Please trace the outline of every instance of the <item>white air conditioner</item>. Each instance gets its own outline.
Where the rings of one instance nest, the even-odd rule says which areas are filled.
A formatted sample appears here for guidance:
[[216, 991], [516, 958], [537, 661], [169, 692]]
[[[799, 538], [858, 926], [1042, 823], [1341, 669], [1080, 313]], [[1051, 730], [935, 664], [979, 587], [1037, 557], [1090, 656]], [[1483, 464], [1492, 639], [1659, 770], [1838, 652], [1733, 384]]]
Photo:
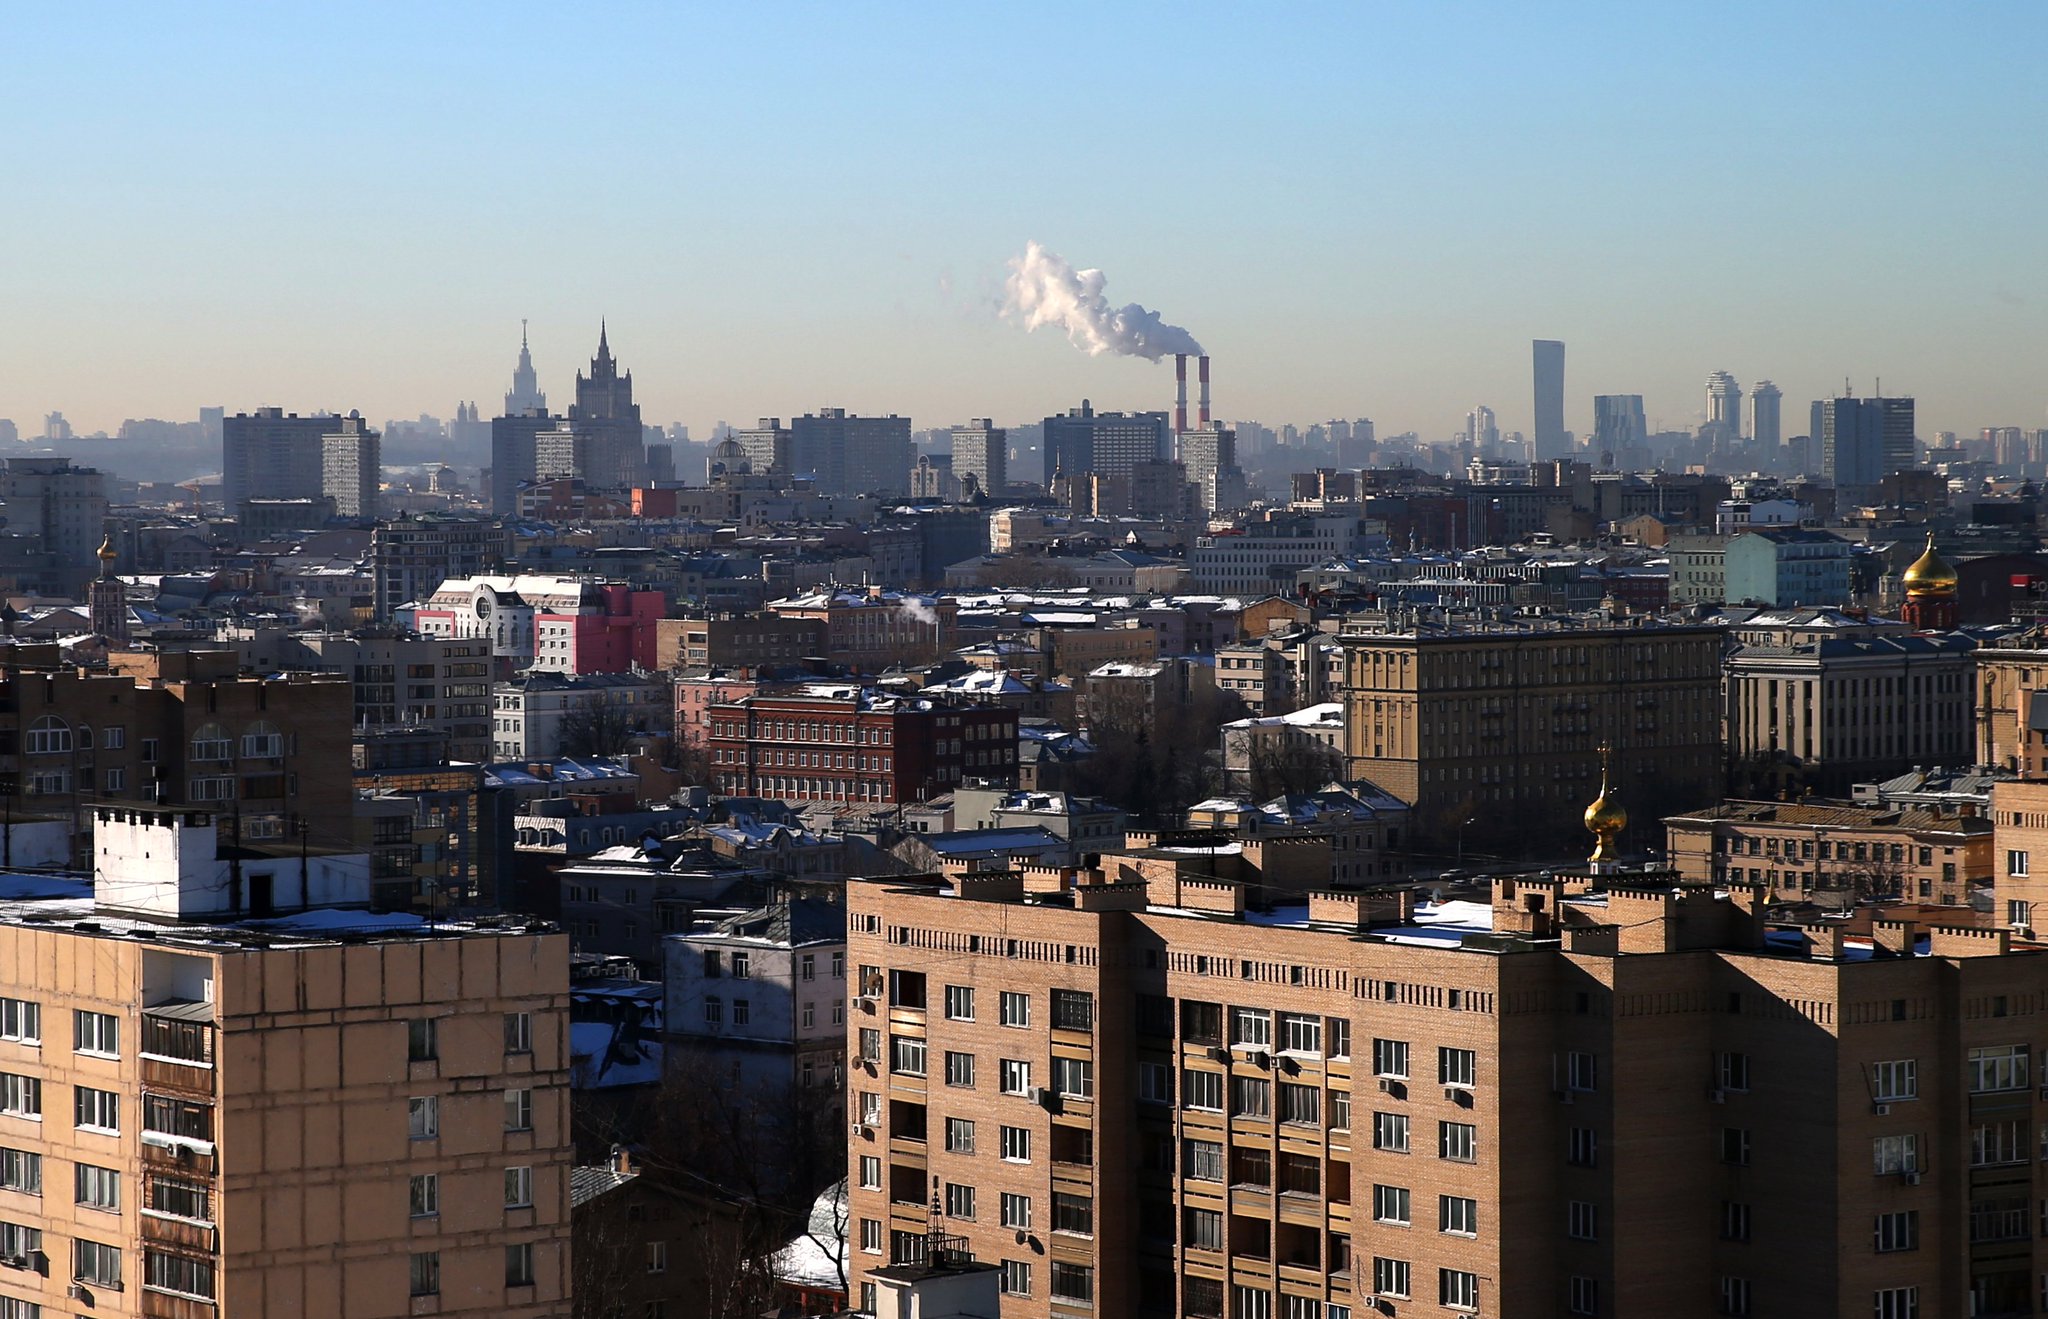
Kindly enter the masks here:
[[851, 1134], [856, 1138], [867, 1138], [871, 1133], [871, 1128], [865, 1123], [857, 1120], [851, 1124]]
[[1902, 1183], [1909, 1186], [1916, 1186], [1920, 1184], [1922, 1175], [1919, 1171], [1913, 1170], [1901, 1173]]
[[90, 1301], [91, 1297], [90, 1293], [82, 1283], [72, 1282], [67, 1291], [67, 1298], [74, 1300]]
[[1378, 1081], [1378, 1089], [1383, 1093], [1393, 1093], [1397, 1085], [1397, 1081], [1389, 1077], [1380, 1077]]
[[1044, 1087], [1031, 1087], [1026, 1091], [1026, 1096], [1031, 1103], [1042, 1106], [1046, 1103], [1048, 1092]]
[[1891, 1104], [1880, 1102], [1873, 1104], [1872, 1109], [1873, 1114], [1877, 1116], [1888, 1116], [1891, 1111]]

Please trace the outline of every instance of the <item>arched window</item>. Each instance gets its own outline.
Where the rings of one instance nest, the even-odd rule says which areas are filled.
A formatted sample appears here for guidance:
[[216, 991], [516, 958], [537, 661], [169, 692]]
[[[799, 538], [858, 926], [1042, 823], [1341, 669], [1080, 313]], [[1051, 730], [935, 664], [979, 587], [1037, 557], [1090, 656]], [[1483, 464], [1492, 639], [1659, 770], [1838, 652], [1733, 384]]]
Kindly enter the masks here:
[[196, 761], [229, 761], [232, 757], [232, 743], [224, 727], [218, 723], [207, 723], [194, 734], [191, 744], [191, 758]]
[[33, 722], [28, 730], [26, 747], [28, 754], [48, 754], [70, 752], [73, 748], [73, 737], [70, 727], [62, 720], [52, 715], [46, 715]]
[[282, 757], [284, 753], [284, 739], [278, 729], [271, 723], [259, 720], [248, 725], [244, 732], [242, 740], [242, 757], [253, 759], [273, 759]]

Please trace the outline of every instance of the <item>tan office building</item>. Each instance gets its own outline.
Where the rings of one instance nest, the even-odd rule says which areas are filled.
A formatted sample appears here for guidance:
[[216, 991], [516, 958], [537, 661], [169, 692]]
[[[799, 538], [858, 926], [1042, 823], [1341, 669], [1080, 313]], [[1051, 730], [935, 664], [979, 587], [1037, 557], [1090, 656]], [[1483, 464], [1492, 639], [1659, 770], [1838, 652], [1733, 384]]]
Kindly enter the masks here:
[[1762, 884], [1777, 901], [1834, 900], [1844, 904], [1873, 897], [1955, 906], [1967, 903], [1972, 889], [1993, 880], [1994, 831], [1990, 816], [1975, 807], [1904, 807], [1825, 801], [1734, 801], [1665, 819], [1667, 861], [1684, 882]]
[[[260, 1316], [568, 1315], [569, 1147], [566, 939], [546, 926], [423, 925], [409, 918], [307, 908], [336, 890], [366, 887], [367, 865], [328, 855], [231, 861], [214, 856], [212, 822], [198, 811], [108, 807], [95, 810], [99, 901], [68, 895], [0, 901], [0, 1313], [14, 1319], [80, 1314], [188, 1319], [256, 1319]], [[283, 920], [262, 926], [224, 919], [229, 889], [265, 870]]]
[[1635, 845], [1655, 845], [1657, 818], [1719, 800], [1721, 769], [1720, 730], [1721, 636], [1718, 628], [1660, 626], [1579, 628], [1514, 624], [1468, 628], [1343, 633], [1346, 650], [1345, 730], [1348, 771], [1411, 803], [1416, 846], [1449, 849], [1459, 842], [1484, 850], [1575, 848], [1581, 839], [1569, 803], [1590, 800], [1599, 788], [1602, 743], [1612, 746], [1616, 787], [1639, 823]]
[[1412, 914], [1397, 895], [1324, 894], [1247, 919], [1239, 888], [1181, 881], [1171, 896], [1082, 874], [1072, 888], [1026, 901], [1015, 877], [970, 874], [935, 883], [877, 880], [851, 886], [851, 1282], [860, 1297], [879, 1270], [917, 1256], [934, 1199], [950, 1232], [1003, 1273], [1005, 1319], [1150, 1315], [1213, 1319], [1362, 1319], [1366, 1315], [1615, 1315], [1944, 1316], [2027, 1312], [2048, 1254], [2036, 1237], [2032, 1176], [2038, 1080], [2029, 1070], [2040, 960], [2010, 953], [2008, 931], [1932, 928], [1881, 918], [1861, 945], [1833, 928], [1773, 928], [1762, 916], [1761, 888], [1674, 887], [1668, 874], [1498, 882], [1493, 902]]

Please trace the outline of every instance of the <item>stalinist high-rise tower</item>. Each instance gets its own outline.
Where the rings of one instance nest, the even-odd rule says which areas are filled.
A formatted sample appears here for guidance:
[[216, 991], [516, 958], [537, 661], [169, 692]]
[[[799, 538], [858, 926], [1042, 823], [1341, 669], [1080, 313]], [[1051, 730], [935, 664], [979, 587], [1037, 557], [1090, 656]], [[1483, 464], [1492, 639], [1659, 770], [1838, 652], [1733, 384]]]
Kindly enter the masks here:
[[503, 416], [517, 417], [529, 411], [546, 412], [546, 394], [538, 389], [536, 373], [533, 366], [527, 341], [526, 322], [522, 319], [522, 342], [511, 390], [505, 397]]

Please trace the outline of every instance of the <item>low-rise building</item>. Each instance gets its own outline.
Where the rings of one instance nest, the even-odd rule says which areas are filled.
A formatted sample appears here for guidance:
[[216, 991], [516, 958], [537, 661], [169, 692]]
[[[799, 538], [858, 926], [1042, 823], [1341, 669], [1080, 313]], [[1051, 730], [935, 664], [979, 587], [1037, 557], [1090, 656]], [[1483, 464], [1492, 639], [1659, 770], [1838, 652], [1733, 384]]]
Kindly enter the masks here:
[[1014, 710], [939, 697], [879, 693], [855, 683], [810, 683], [786, 692], [756, 694], [713, 707], [710, 713], [710, 765], [721, 790], [730, 795], [766, 795], [786, 800], [885, 805], [906, 803], [950, 789], [971, 777], [1012, 782], [1017, 771], [1017, 715]]
[[493, 685], [493, 747], [495, 760], [528, 762], [623, 753], [632, 736], [656, 732], [672, 718], [673, 698], [666, 680], [642, 673], [597, 673], [574, 676], [536, 670]]
[[1850, 604], [1853, 592], [1852, 543], [1823, 530], [1795, 527], [1752, 528], [1728, 538], [1725, 550], [1725, 597], [1728, 601], [1777, 606]]
[[1665, 818], [1667, 862], [1685, 882], [1762, 885], [1778, 901], [1815, 901], [1845, 906], [1870, 899], [1893, 899], [1955, 907], [1968, 903], [1973, 890], [1990, 884], [1994, 876], [1992, 819], [1974, 808], [1916, 808], [1805, 799], [1792, 802], [1726, 801], [1712, 808]]
[[846, 912], [841, 903], [785, 895], [756, 908], [719, 917], [691, 931], [671, 935], [662, 940], [667, 1030], [671, 1051], [688, 1059], [688, 1066], [735, 1074], [746, 1085], [802, 1095], [806, 1107], [841, 1115], [847, 1039]]

